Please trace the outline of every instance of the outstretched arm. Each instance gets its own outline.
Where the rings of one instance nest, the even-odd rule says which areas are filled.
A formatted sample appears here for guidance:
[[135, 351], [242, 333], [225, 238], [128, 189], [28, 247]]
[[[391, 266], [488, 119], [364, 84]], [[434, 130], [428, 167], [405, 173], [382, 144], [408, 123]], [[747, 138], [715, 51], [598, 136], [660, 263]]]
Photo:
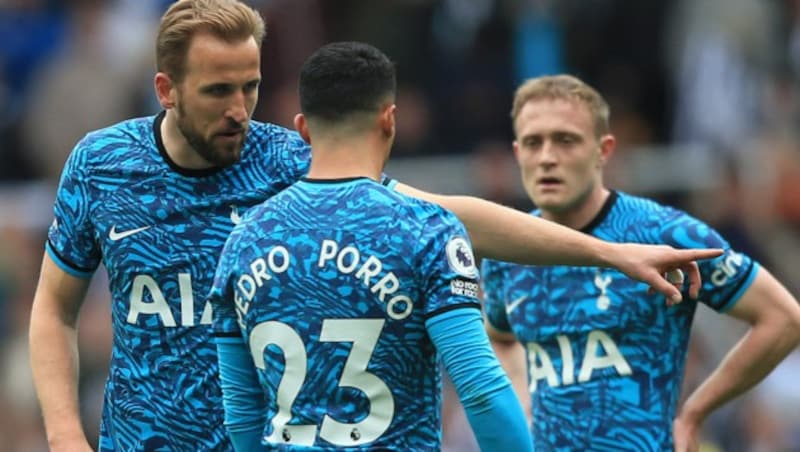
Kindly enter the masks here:
[[761, 380], [800, 343], [800, 304], [763, 266], [752, 285], [732, 309], [730, 314], [751, 324], [750, 330], [729, 352], [717, 368], [687, 399], [673, 425], [676, 451], [696, 451], [698, 434], [703, 421], [715, 409], [752, 387]]
[[679, 289], [664, 277], [667, 272], [680, 268], [689, 280], [689, 294], [695, 298], [700, 288], [701, 279], [695, 260], [711, 258], [721, 255], [723, 250], [686, 249], [680, 250], [661, 245], [623, 244], [606, 242], [564, 226], [475, 197], [438, 195], [426, 192], [398, 183], [396, 189], [402, 193], [438, 204], [456, 214], [466, 226], [476, 254], [493, 259], [529, 265], [567, 265], [613, 267], [633, 278], [649, 284], [653, 289], [663, 294], [673, 303], [681, 301], [682, 297]]
[[34, 383], [42, 411], [50, 449], [54, 451], [91, 451], [84, 432], [79, 414], [78, 391], [78, 364], [77, 325], [78, 313], [89, 284], [89, 280], [77, 278], [68, 274], [61, 269], [45, 253], [32, 307], [29, 331], [30, 359]]

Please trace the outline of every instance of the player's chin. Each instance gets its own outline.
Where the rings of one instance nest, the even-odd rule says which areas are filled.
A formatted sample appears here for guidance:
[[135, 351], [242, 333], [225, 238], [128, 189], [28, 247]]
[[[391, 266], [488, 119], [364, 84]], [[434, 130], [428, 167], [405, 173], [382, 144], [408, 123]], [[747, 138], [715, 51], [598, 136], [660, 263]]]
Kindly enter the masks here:
[[561, 194], [552, 190], [547, 190], [543, 191], [537, 191], [535, 195], [532, 198], [535, 204], [540, 208], [544, 210], [559, 211], [563, 210], [564, 198]]
[[226, 147], [222, 149], [218, 149], [215, 155], [215, 165], [219, 167], [228, 167], [233, 165], [237, 163], [241, 160], [241, 146], [237, 146], [233, 147]]

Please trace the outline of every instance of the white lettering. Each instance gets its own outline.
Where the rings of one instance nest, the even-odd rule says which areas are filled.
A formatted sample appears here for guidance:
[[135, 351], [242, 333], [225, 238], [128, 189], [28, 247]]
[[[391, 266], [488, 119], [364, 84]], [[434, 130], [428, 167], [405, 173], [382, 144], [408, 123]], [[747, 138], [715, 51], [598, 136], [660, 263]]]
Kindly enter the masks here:
[[[386, 305], [387, 313], [392, 319], [401, 320], [407, 318], [413, 310], [413, 301], [406, 295], [399, 294], [392, 296], [400, 290], [400, 282], [395, 274], [390, 271], [381, 276], [380, 275], [384, 270], [384, 266], [381, 260], [374, 256], [369, 256], [362, 260], [361, 251], [352, 244], [340, 249], [340, 244], [332, 240], [326, 239], [320, 244], [320, 253], [317, 262], [318, 267], [323, 268], [328, 262], [335, 261], [337, 270], [343, 274], [351, 274], [365, 286], [369, 288], [372, 294], [376, 294], [380, 302], [386, 303], [387, 297], [391, 297]], [[461, 281], [459, 289], [463, 294], [477, 296], [478, 284]], [[377, 282], [372, 283], [377, 277]]]
[[[153, 277], [146, 275], [138, 275], [134, 278], [131, 291], [129, 311], [126, 319], [127, 323], [136, 324], [140, 315], [159, 315], [162, 324], [166, 327], [186, 326], [190, 327], [196, 325], [194, 302], [191, 277], [190, 273], [179, 273], [177, 277], [178, 281], [180, 316], [180, 325], [176, 324], [175, 318], [163, 293]], [[213, 306], [207, 301], [204, 306], [199, 323], [205, 325], [211, 324], [213, 317]], [[145, 291], [149, 292], [151, 301], [145, 302]]]
[[[357, 248], [351, 246], [347, 246], [338, 254], [337, 259], [337, 267], [341, 273], [348, 274], [353, 272], [358, 265], [360, 261], [360, 254]], [[351, 255], [350, 261], [349, 265], [345, 266], [345, 258], [348, 254]]]
[[[404, 295], [397, 295], [389, 300], [387, 304], [387, 312], [390, 317], [396, 320], [402, 320], [408, 317], [411, 313], [413, 309], [413, 305], [411, 299]], [[398, 312], [396, 307], [399, 303], [404, 303], [404, 307], [402, 311]]]
[[717, 286], [722, 286], [726, 284], [729, 278], [735, 275], [743, 262], [743, 257], [740, 253], [732, 252], [718, 263], [716, 269], [712, 274], [710, 279], [713, 284]]
[[451, 281], [450, 285], [451, 287], [451, 293], [454, 295], [465, 296], [473, 298], [478, 298], [478, 289], [479, 287], [477, 283], [466, 281], [460, 279], [456, 279]]
[[399, 288], [399, 282], [396, 276], [391, 272], [389, 272], [374, 285], [371, 289], [371, 293], [378, 293], [379, 291], [378, 297], [381, 302], [384, 302], [385, 296], [390, 295], [397, 291]]
[[237, 284], [238, 291], [243, 295], [245, 300], [250, 301], [253, 299], [258, 289], [264, 285], [264, 281], [270, 281], [274, 274], [279, 274], [285, 272], [288, 268], [290, 264], [290, 256], [288, 250], [282, 246], [276, 246], [271, 249], [267, 255], [267, 259], [262, 258], [258, 258], [252, 261], [249, 265], [250, 273], [240, 274]]
[[[134, 279], [130, 299], [130, 309], [127, 318], [127, 323], [136, 324], [140, 314], [155, 314], [160, 316], [162, 324], [168, 327], [172, 327], [176, 326], [175, 320], [163, 295], [155, 280], [151, 277], [147, 275], [137, 275]], [[145, 288], [150, 294], [153, 302], [144, 302], [144, 294]]]
[[[550, 387], [557, 387], [563, 385], [570, 385], [576, 383], [574, 374], [575, 364], [573, 353], [573, 345], [568, 336], [559, 334], [556, 338], [562, 363], [560, 382], [550, 354], [542, 346], [535, 342], [528, 343], [527, 348], [529, 368], [530, 392], [536, 392], [538, 380], [545, 379]], [[588, 334], [577, 383], [583, 383], [591, 380], [594, 370], [614, 367], [619, 376], [632, 375], [632, 369], [614, 341], [607, 333], [595, 329]], [[598, 357], [598, 348], [603, 348], [604, 354]]]
[[200, 323], [203, 325], [210, 325], [213, 320], [213, 309], [211, 303], [207, 301], [204, 307]]
[[574, 383], [574, 360], [571, 343], [566, 335], [558, 335], [557, 338], [562, 357], [562, 384], [567, 385]]
[[244, 274], [239, 277], [237, 284], [239, 290], [244, 296], [247, 301], [252, 300], [255, 294], [257, 288], [257, 284], [254, 279], [254, 278], [247, 274]]
[[[596, 330], [589, 333], [587, 340], [587, 344], [582, 366], [579, 373], [578, 380], [579, 383], [588, 381], [591, 377], [593, 370], [614, 366], [619, 375], [630, 375], [632, 371], [629, 365], [622, 355], [613, 340], [603, 331]], [[604, 356], [597, 356], [598, 345], [602, 345], [606, 355]]]
[[[252, 279], [257, 287], [262, 287], [265, 280], [269, 280], [273, 277], [267, 273], [267, 263], [263, 258], [259, 258], [251, 262], [250, 267], [250, 272], [252, 275]], [[255, 288], [252, 290], [255, 291]]]
[[183, 326], [194, 326], [194, 301], [192, 293], [191, 280], [190, 274], [186, 273], [182, 273], [178, 275], [181, 309], [181, 321]]
[[244, 301], [238, 291], [234, 291], [234, 297], [235, 309], [237, 316], [237, 321], [240, 327], [244, 328], [244, 323], [243, 319], [249, 310], [250, 304], [248, 301]]
[[338, 245], [335, 241], [326, 239], [322, 242], [320, 254], [318, 262], [318, 267], [323, 267], [327, 261], [336, 256], [338, 249]]
[[[277, 246], [270, 250], [268, 255], [268, 259], [269, 267], [272, 272], [276, 274], [285, 272], [288, 268], [290, 263], [290, 256], [288, 251], [285, 247], [281, 246]], [[280, 266], [276, 262], [276, 255], [280, 255], [280, 256], [282, 262]]]
[[356, 273], [356, 278], [362, 279], [365, 286], [370, 286], [370, 279], [378, 275], [382, 269], [382, 264], [380, 260], [373, 256], [370, 256]]
[[537, 386], [538, 379], [546, 378], [548, 383], [551, 387], [555, 387], [559, 385], [558, 379], [550, 356], [540, 345], [535, 342], [528, 343], [529, 378], [530, 382], [529, 391], [535, 393]]

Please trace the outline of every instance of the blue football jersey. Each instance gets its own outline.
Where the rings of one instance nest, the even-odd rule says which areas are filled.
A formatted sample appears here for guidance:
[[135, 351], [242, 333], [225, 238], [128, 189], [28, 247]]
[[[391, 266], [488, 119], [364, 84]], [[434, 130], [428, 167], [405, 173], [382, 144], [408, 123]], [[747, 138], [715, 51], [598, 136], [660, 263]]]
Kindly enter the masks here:
[[164, 115], [134, 119], [89, 134], [79, 142], [67, 161], [57, 193], [55, 219], [49, 231], [47, 252], [62, 269], [76, 276], [89, 278], [101, 262], [109, 274], [113, 331], [113, 348], [104, 397], [100, 444], [100, 450], [227, 450], [231, 448], [224, 425], [215, 346], [211, 337], [212, 308], [205, 298], [211, 287], [218, 258], [227, 237], [246, 210], [287, 187], [307, 172], [310, 150], [297, 134], [279, 126], [251, 121], [239, 163], [225, 169], [185, 170], [175, 165], [166, 154], [159, 132]]
[[426, 329], [426, 320], [458, 308], [479, 309], [477, 271], [465, 229], [453, 214], [435, 205], [404, 196], [366, 178], [326, 181], [305, 179], [248, 212], [244, 222], [234, 230], [222, 255], [210, 298], [215, 305], [215, 335], [243, 337], [253, 357], [267, 408], [264, 442], [273, 447], [310, 447], [302, 450], [438, 450], [440, 446], [440, 411], [441, 377], [436, 350]]
[[720, 235], [704, 223], [681, 211], [620, 192], [612, 192], [600, 213], [583, 231], [607, 241], [670, 245], [677, 248], [724, 248], [726, 253], [713, 260], [698, 261], [703, 282], [698, 300], [692, 300], [685, 292], [682, 304], [667, 308], [662, 294], [648, 294], [648, 286], [612, 269], [562, 266], [524, 266], [486, 260], [482, 266], [485, 316], [496, 329], [513, 333], [526, 348], [533, 417], [532, 433], [537, 450], [578, 450], [649, 451], [672, 450], [672, 424], [681, 387], [691, 323], [698, 301], [718, 311], [724, 311], [732, 307], [751, 283], [759, 265], [746, 255], [733, 251]]

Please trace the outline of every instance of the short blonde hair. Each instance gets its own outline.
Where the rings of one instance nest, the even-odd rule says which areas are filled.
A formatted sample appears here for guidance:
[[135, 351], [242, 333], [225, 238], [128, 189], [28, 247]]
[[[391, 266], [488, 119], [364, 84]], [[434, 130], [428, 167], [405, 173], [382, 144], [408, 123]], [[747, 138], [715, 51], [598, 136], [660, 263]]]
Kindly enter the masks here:
[[515, 123], [518, 116], [526, 103], [532, 100], [550, 99], [573, 100], [586, 104], [593, 118], [595, 133], [598, 138], [610, 132], [609, 123], [610, 109], [604, 98], [593, 88], [576, 77], [570, 75], [562, 74], [561, 75], [543, 76], [529, 79], [519, 86], [515, 92], [511, 114], [512, 121]]
[[194, 36], [199, 33], [209, 33], [229, 42], [234, 42], [247, 39], [252, 36], [260, 47], [266, 32], [265, 23], [258, 11], [237, 0], [179, 0], [171, 5], [161, 18], [156, 44], [156, 61], [157, 71], [167, 73], [175, 82], [180, 82], [185, 75], [185, 65], [189, 47]]

